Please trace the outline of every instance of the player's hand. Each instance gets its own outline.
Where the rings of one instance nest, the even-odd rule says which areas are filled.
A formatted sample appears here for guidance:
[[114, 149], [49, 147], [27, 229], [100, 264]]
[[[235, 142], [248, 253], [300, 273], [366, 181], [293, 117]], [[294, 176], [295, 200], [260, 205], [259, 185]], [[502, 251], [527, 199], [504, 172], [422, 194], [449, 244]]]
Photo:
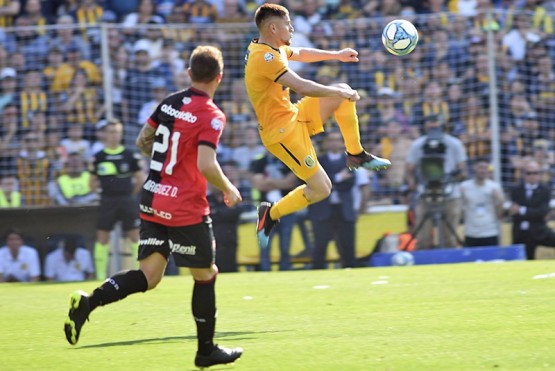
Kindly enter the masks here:
[[238, 191], [236, 187], [232, 186], [232, 188], [227, 191], [223, 193], [224, 201], [224, 202], [228, 207], [232, 207], [234, 206], [241, 201], [242, 201], [242, 198], [239, 191]]
[[337, 59], [342, 62], [357, 62], [359, 61], [358, 56], [358, 52], [355, 50], [350, 48], [346, 48], [339, 51], [338, 51], [337, 55]]
[[361, 99], [357, 91], [352, 89], [342, 89], [340, 94], [343, 98], [347, 99], [352, 102], [355, 102]]

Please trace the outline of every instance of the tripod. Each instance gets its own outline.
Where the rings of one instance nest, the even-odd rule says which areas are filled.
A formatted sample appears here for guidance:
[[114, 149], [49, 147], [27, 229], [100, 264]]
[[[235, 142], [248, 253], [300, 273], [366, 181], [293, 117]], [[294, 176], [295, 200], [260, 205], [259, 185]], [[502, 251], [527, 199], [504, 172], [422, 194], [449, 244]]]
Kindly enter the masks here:
[[431, 220], [438, 233], [438, 242], [440, 247], [445, 246], [445, 231], [442, 229], [444, 224], [447, 228], [448, 232], [454, 237], [459, 245], [463, 246], [463, 242], [457, 234], [455, 228], [446, 217], [445, 210], [446, 206], [445, 202], [446, 198], [444, 194], [440, 194], [433, 192], [425, 192], [421, 197], [427, 204], [427, 210], [422, 219], [415, 228], [409, 241], [403, 246], [403, 251], [407, 248], [417, 236], [427, 221]]

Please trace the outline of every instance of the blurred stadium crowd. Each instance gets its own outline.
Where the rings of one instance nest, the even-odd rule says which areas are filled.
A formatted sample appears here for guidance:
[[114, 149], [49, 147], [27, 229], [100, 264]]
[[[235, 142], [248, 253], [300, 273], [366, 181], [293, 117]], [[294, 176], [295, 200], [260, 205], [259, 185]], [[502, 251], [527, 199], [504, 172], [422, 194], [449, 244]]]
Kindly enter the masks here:
[[[188, 87], [187, 64], [188, 54], [196, 45], [205, 43], [219, 46], [223, 50], [226, 66], [224, 81], [215, 99], [229, 119], [219, 150], [220, 161], [238, 166], [240, 183], [247, 199], [250, 194], [249, 163], [264, 151], [258, 140], [256, 119], [245, 92], [243, 78], [243, 56], [250, 39], [257, 35], [251, 16], [261, 1], [243, 0], [68, 0], [0, 0], [0, 172], [1, 178], [0, 207], [39, 206], [74, 203], [75, 199], [65, 197], [61, 177], [70, 173], [80, 174], [85, 171], [93, 153], [102, 147], [104, 119], [117, 117], [125, 124], [124, 145], [131, 147], [140, 128], [161, 99], [172, 91]], [[544, 181], [552, 183], [555, 158], [552, 144], [555, 138], [555, 76], [553, 65], [555, 54], [555, 1], [521, 0], [438, 0], [416, 1], [376, 0], [290, 0], [278, 2], [290, 9], [295, 32], [292, 45], [328, 49], [351, 47], [358, 50], [360, 62], [355, 64], [327, 62], [308, 65], [291, 64], [291, 68], [303, 76], [325, 84], [345, 81], [358, 90], [362, 98], [357, 105], [363, 142], [372, 152], [391, 159], [395, 166], [382, 174], [371, 174], [372, 198], [395, 203], [403, 201], [404, 161], [411, 142], [422, 134], [423, 121], [430, 115], [440, 115], [445, 124], [445, 130], [463, 140], [470, 159], [492, 157], [491, 122], [498, 119], [502, 183], [506, 190], [519, 178], [520, 166], [527, 157], [534, 157], [542, 166]], [[387, 21], [400, 17], [412, 21], [420, 31], [421, 39], [415, 51], [406, 57], [388, 55], [381, 45], [380, 32]], [[495, 61], [495, 70], [490, 70], [489, 60]]]

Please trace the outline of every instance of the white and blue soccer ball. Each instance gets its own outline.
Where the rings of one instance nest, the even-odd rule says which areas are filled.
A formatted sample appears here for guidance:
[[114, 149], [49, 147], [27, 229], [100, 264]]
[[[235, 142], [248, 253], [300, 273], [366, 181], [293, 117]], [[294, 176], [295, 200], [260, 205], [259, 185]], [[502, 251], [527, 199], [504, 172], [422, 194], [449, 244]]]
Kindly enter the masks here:
[[399, 56], [407, 55], [415, 49], [419, 39], [418, 32], [414, 25], [409, 21], [400, 19], [396, 19], [388, 23], [384, 28], [382, 34], [382, 42], [386, 50], [392, 54]]
[[406, 266], [413, 265], [414, 263], [414, 257], [411, 253], [404, 251], [399, 251], [392, 255], [391, 260], [391, 264], [394, 266]]

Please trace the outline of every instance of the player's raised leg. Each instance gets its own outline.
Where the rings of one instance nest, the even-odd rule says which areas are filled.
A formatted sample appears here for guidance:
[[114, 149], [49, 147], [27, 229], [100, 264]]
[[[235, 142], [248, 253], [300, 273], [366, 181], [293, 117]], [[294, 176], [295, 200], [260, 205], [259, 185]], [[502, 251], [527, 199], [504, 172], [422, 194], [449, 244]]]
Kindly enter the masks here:
[[[348, 155], [347, 162], [348, 169], [354, 169], [361, 166], [370, 170], [377, 170], [386, 169], [391, 165], [390, 161], [373, 155], [365, 151], [361, 143], [358, 118], [356, 110], [356, 102], [345, 99], [339, 96], [328, 97], [320, 98], [320, 113], [323, 121], [334, 115], [343, 137]], [[335, 85], [345, 89], [351, 89], [349, 85], [343, 83]]]
[[123, 299], [129, 295], [139, 292], [144, 292], [154, 288], [161, 281], [167, 262], [167, 258], [159, 253], [154, 253], [140, 261], [140, 269], [121, 272], [109, 278], [90, 295], [82, 291], [77, 291], [71, 294], [70, 299], [70, 307], [67, 319], [64, 324], [64, 331], [68, 342], [73, 345], [77, 344], [82, 327], [92, 311], [98, 307], [106, 305]]

